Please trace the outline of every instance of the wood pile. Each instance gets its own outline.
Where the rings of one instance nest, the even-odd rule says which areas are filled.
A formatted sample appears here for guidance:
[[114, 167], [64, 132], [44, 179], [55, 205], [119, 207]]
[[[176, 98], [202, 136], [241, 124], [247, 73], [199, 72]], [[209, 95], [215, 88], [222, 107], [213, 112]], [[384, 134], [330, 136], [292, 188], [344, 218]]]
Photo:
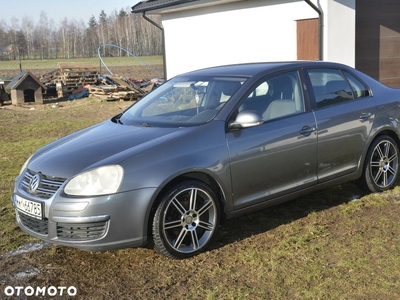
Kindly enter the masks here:
[[94, 95], [106, 98], [107, 101], [126, 100], [128, 101], [137, 100], [144, 96], [148, 92], [133, 83], [121, 77], [113, 75], [106, 77], [101, 80], [102, 85], [92, 86], [90, 88], [90, 93]]
[[154, 82], [145, 82], [139, 84], [147, 84], [143, 88], [131, 80], [117, 75], [99, 75], [97, 68], [93, 63], [58, 62], [58, 69], [57, 69], [44, 74], [40, 78], [41, 82], [48, 87], [51, 86], [55, 89], [58, 97], [74, 94], [83, 87], [87, 88], [90, 93], [108, 101], [123, 100], [131, 101], [139, 99], [149, 92], [154, 86]]
[[56, 69], [41, 75], [40, 80], [43, 84], [48, 85], [55, 84], [57, 80], [58, 76], [58, 74], [59, 70]]
[[96, 66], [90, 63], [61, 62], [58, 62], [58, 69], [49, 72], [44, 74], [40, 77], [40, 81], [47, 86], [55, 85], [58, 93], [59, 98], [65, 95], [70, 94], [74, 91], [85, 85], [92, 84], [96, 84], [98, 80], [98, 71]]
[[62, 83], [63, 92], [69, 93], [78, 88], [84, 85], [93, 84], [97, 83], [98, 77], [98, 71], [96, 66], [90, 63], [85, 63], [63, 62], [58, 62], [59, 71], [59, 75], [56, 83]]

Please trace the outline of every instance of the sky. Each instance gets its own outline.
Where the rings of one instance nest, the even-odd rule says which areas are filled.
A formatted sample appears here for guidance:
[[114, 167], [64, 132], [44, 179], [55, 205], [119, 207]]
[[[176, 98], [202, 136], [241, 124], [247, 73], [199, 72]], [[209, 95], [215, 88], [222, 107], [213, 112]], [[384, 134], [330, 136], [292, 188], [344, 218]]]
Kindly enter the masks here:
[[34, 21], [38, 22], [41, 11], [46, 12], [48, 20], [53, 19], [56, 24], [60, 23], [66, 16], [70, 20], [74, 19], [78, 21], [81, 20], [87, 24], [92, 14], [97, 20], [102, 10], [108, 15], [110, 15], [115, 11], [119, 12], [122, 8], [130, 12], [130, 8], [140, 1], [138, 0], [63, 0], [59, 1], [49, 0], [3, 0], [0, 7], [0, 22], [3, 18], [5, 22], [10, 22], [11, 18], [14, 17], [21, 21], [24, 16], [33, 17]]

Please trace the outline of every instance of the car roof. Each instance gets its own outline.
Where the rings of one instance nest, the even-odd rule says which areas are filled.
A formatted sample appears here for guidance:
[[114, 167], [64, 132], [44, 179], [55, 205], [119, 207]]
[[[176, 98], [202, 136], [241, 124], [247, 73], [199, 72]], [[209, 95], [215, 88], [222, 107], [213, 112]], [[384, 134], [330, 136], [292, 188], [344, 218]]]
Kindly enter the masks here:
[[329, 67], [344, 68], [348, 68], [348, 66], [341, 64], [332, 62], [318, 61], [287, 61], [285, 62], [272, 62], [252, 63], [236, 64], [221, 66], [212, 67], [189, 72], [181, 75], [210, 76], [229, 76], [248, 77], [252, 77], [260, 73], [268, 73], [277, 71], [281, 70], [298, 68], [307, 67]]

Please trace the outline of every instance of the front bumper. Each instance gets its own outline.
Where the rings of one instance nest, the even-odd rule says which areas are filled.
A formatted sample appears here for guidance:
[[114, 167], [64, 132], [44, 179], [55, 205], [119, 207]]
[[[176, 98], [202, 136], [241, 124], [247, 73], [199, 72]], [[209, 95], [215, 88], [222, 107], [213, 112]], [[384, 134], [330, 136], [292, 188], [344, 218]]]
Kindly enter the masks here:
[[[30, 235], [50, 243], [68, 246], [90, 251], [103, 251], [123, 248], [144, 246], [147, 242], [147, 225], [152, 201], [156, 188], [146, 188], [117, 194], [87, 198], [73, 198], [56, 194], [50, 199], [36, 199], [20, 191], [15, 190], [11, 200], [15, 208], [17, 221], [20, 228]], [[43, 203], [43, 219], [38, 219], [24, 213], [17, 209], [16, 200], [18, 196], [25, 199]]]

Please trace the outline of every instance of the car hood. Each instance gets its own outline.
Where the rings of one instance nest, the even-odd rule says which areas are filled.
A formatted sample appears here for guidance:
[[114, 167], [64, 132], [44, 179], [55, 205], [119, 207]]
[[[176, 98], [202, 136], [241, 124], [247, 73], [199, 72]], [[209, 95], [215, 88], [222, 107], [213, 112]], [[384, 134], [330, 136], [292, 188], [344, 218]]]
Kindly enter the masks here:
[[159, 146], [164, 142], [181, 136], [193, 130], [196, 127], [176, 128], [144, 127], [140, 126], [133, 126], [121, 125], [110, 120], [65, 137], [46, 146], [33, 155], [28, 165], [28, 169], [50, 176], [65, 178], [69, 178], [85, 170], [104, 165], [121, 163], [124, 160], [153, 147]]

